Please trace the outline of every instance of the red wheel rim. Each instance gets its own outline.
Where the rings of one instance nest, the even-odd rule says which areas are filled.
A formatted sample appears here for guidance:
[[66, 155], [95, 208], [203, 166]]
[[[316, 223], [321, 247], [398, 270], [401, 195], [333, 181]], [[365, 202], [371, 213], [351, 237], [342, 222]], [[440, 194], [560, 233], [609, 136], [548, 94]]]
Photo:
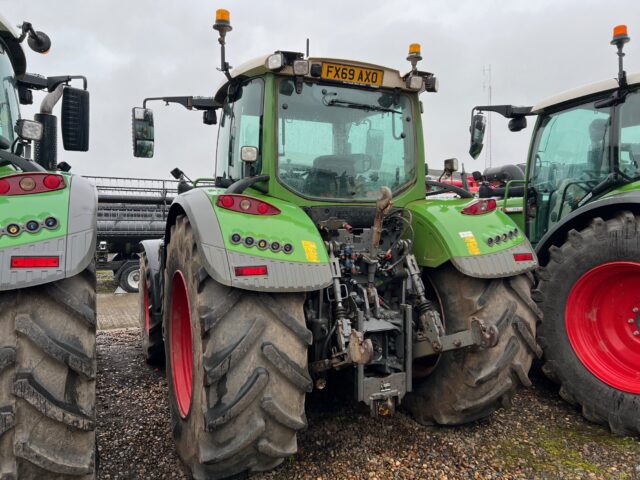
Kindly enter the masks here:
[[186, 418], [189, 412], [191, 403], [193, 380], [192, 376], [193, 358], [190, 306], [186, 283], [182, 272], [176, 271], [173, 277], [170, 325], [171, 367], [174, 394], [181, 418]]
[[150, 329], [150, 313], [149, 296], [148, 287], [146, 279], [143, 286], [143, 296], [145, 316], [145, 328], [148, 336]]
[[574, 352], [587, 369], [600, 380], [614, 388], [634, 394], [640, 394], [640, 263], [632, 262], [612, 262], [597, 266], [584, 274], [573, 286], [568, 297], [565, 312], [565, 321], [568, 337]]

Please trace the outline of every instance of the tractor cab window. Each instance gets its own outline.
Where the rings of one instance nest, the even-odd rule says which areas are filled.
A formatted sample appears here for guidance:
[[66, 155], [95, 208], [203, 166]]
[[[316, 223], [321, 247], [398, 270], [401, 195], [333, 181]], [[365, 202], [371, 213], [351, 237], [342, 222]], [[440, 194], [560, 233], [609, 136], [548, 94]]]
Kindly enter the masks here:
[[258, 161], [253, 164], [253, 173], [258, 174], [261, 170], [261, 156], [262, 152], [261, 135], [263, 112], [263, 99], [264, 83], [262, 79], [258, 78], [243, 84], [229, 96], [223, 107], [219, 125], [216, 160], [216, 176], [237, 180], [244, 176], [244, 166], [240, 158], [240, 149], [244, 146], [253, 146], [258, 148], [259, 154]]
[[532, 150], [534, 160], [530, 173], [529, 183], [535, 189], [537, 213], [528, 226], [532, 241], [537, 242], [552, 226], [581, 205], [581, 200], [599, 183], [607, 176], [611, 169], [609, 141], [611, 121], [610, 108], [598, 109], [591, 102], [562, 111], [542, 116], [539, 121], [535, 135]]
[[2, 85], [0, 92], [0, 135], [12, 143], [15, 137], [14, 128], [16, 122], [19, 118], [19, 107], [15, 77], [11, 62], [2, 44], [0, 42], [0, 78]]
[[640, 178], [640, 89], [633, 92], [629, 93], [625, 101], [620, 108], [620, 124], [621, 128], [620, 133], [619, 166], [621, 172], [629, 177], [636, 179]]
[[415, 182], [415, 124], [409, 96], [393, 92], [348, 88], [332, 84], [304, 83], [301, 93], [296, 93], [294, 79], [284, 78], [280, 80], [277, 108], [278, 150], [277, 169], [279, 180], [292, 191], [309, 198], [370, 201], [378, 199], [381, 186], [388, 186], [394, 193]]

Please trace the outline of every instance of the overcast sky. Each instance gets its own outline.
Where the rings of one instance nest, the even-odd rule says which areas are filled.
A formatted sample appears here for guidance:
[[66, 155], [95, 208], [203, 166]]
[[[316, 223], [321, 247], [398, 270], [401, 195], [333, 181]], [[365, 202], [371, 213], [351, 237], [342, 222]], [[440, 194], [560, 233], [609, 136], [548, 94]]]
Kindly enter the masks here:
[[[59, 160], [67, 160], [78, 174], [167, 178], [169, 169], [179, 165], [189, 176], [211, 176], [217, 127], [202, 125], [201, 113], [155, 103], [156, 151], [154, 159], [137, 159], [132, 156], [130, 123], [131, 107], [140, 106], [144, 97], [170, 95], [212, 95], [224, 78], [216, 69], [220, 64], [217, 34], [211, 27], [216, 8], [229, 8], [233, 30], [228, 36], [227, 59], [234, 66], [251, 58], [280, 49], [304, 51], [305, 39], [310, 37], [311, 55], [356, 59], [399, 69], [404, 74], [409, 66], [405, 59], [410, 42], [421, 43], [424, 60], [419, 66], [438, 75], [441, 90], [436, 94], [423, 94], [427, 163], [437, 168], [445, 158], [457, 157], [469, 171], [485, 168], [485, 154], [474, 162], [468, 155], [468, 126], [471, 107], [489, 101], [483, 69], [491, 64], [493, 103], [528, 105], [566, 89], [617, 75], [615, 48], [609, 45], [613, 26], [626, 22], [632, 41], [627, 46], [626, 68], [628, 72], [640, 71], [640, 7], [637, 0], [529, 0], [525, 1], [387, 0], [326, 0], [313, 2], [286, 0], [241, 1], [97, 0], [0, 0], [0, 12], [15, 25], [27, 19], [53, 39], [49, 55], [38, 55], [27, 48], [28, 71], [45, 75], [82, 74], [88, 77], [91, 100], [91, 140], [89, 153], [59, 152]], [[493, 118], [492, 152], [493, 164], [518, 163], [525, 161], [531, 127], [519, 133], [509, 133], [504, 118]], [[26, 108], [22, 115], [31, 119], [36, 108]], [[36, 105], [43, 96], [37, 94]]]

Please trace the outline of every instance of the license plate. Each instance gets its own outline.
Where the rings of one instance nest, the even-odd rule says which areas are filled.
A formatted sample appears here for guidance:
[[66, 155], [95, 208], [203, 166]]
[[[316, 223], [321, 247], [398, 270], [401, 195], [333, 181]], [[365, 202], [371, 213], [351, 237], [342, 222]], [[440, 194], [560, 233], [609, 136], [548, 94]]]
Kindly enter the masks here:
[[332, 63], [322, 63], [322, 79], [334, 80], [351, 83], [366, 85], [378, 86], [382, 85], [383, 77], [383, 71], [381, 70], [371, 69]]

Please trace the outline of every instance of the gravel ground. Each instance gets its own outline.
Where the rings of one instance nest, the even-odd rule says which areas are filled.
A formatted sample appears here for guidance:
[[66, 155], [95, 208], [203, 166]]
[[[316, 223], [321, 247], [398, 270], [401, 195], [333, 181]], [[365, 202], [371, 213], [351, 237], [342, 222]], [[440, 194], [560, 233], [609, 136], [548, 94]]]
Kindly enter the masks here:
[[[299, 453], [272, 472], [254, 475], [251, 479], [380, 479], [593, 479], [640, 480], [639, 470], [634, 472], [640, 462], [640, 441], [612, 436], [606, 429], [587, 423], [575, 410], [560, 399], [554, 386], [541, 377], [534, 379], [535, 387], [518, 393], [511, 410], [498, 412], [490, 419], [467, 426], [451, 428], [433, 428], [421, 426], [401, 412], [389, 419], [378, 420], [369, 418], [367, 408], [348, 401], [328, 403], [312, 395], [307, 401], [308, 429], [299, 435]], [[138, 329], [98, 332], [98, 435], [100, 458], [99, 479], [187, 479], [186, 475], [174, 450], [171, 435], [164, 371], [147, 366], [141, 355]]]

